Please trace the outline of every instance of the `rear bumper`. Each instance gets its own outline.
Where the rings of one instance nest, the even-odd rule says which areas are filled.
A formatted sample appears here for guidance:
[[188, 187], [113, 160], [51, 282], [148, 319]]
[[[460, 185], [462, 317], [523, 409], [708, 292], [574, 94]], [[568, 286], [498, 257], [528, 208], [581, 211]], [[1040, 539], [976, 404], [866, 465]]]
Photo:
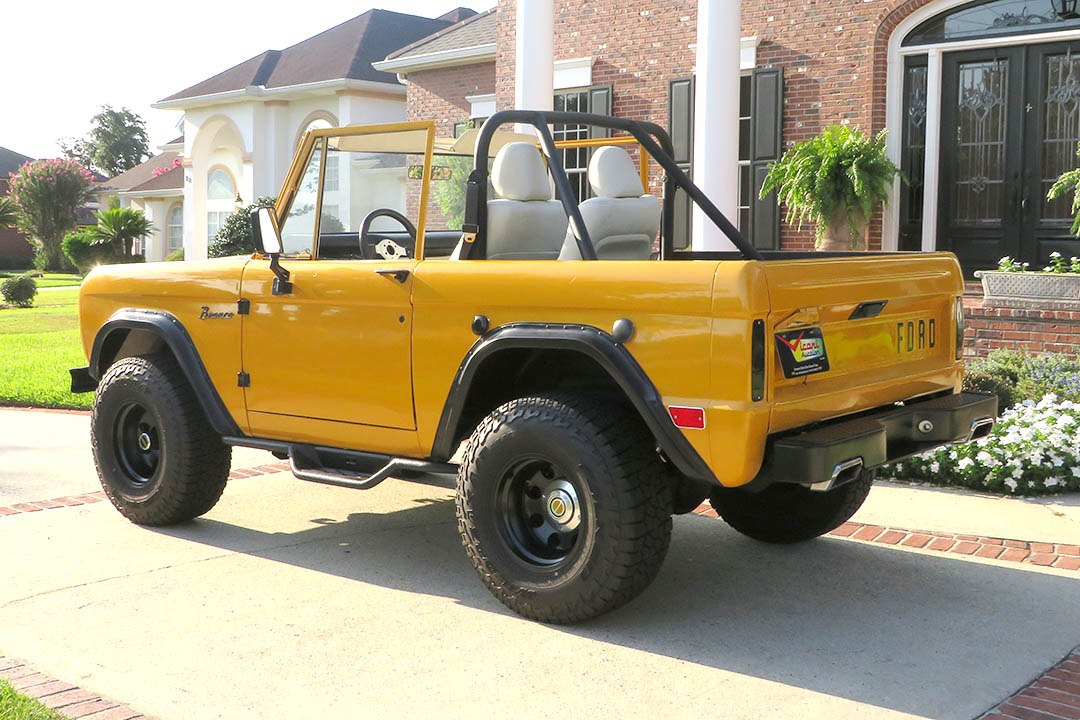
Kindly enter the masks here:
[[968, 442], [989, 434], [997, 414], [997, 396], [978, 393], [962, 392], [925, 400], [910, 401], [901, 407], [892, 406], [866, 413], [855, 418], [826, 424], [810, 430], [775, 436], [769, 439], [762, 470], [752, 484], [759, 487], [779, 482], [808, 485], [817, 490], [827, 490], [858, 478], [863, 471], [947, 444]]

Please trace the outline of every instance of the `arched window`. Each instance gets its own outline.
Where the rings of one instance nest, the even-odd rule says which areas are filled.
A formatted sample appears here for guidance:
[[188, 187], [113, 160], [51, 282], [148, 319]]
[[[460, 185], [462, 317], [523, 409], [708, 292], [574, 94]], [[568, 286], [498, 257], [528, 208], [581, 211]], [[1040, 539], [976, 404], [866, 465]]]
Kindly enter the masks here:
[[183, 209], [181, 205], [175, 205], [170, 211], [167, 220], [166, 236], [167, 246], [167, 255], [183, 247]]
[[1047, 32], [1080, 27], [1080, 18], [1068, 13], [1060, 14], [1052, 0], [979, 0], [946, 11], [928, 20], [917, 27], [906, 36], [902, 44], [908, 46], [1003, 36]]
[[231, 177], [227, 171], [220, 167], [211, 170], [208, 175], [207, 194], [207, 236], [209, 241], [213, 242], [218, 232], [228, 217], [235, 210], [236, 188]]
[[211, 171], [208, 177], [207, 200], [225, 200], [232, 201], [235, 197], [236, 191], [232, 181], [227, 172], [222, 169], [216, 169]]

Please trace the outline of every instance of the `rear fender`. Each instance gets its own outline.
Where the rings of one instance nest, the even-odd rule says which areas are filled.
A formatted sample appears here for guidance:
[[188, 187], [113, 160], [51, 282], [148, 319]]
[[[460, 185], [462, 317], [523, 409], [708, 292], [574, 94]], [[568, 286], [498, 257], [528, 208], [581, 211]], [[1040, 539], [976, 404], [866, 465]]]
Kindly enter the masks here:
[[617, 387], [638, 413], [655, 438], [658, 446], [679, 471], [689, 479], [717, 483], [716, 478], [705, 462], [672, 421], [657, 389], [629, 351], [610, 334], [592, 326], [572, 324], [555, 324], [522, 322], [503, 325], [487, 333], [474, 344], [462, 362], [452, 384], [441, 416], [431, 454], [432, 459], [446, 461], [453, 455], [458, 441], [472, 429], [462, 427], [464, 411], [477, 378], [477, 373], [486, 360], [501, 352], [514, 349], [556, 350], [578, 353], [595, 362]]

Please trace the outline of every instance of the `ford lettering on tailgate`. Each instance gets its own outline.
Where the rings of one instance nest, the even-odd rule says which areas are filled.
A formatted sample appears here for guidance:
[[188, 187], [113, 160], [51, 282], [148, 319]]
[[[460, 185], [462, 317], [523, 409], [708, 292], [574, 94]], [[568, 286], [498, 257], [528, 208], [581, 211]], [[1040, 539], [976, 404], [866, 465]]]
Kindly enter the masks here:
[[896, 326], [896, 350], [897, 354], [933, 349], [936, 344], [936, 323], [934, 318], [923, 318], [905, 321], [897, 321]]

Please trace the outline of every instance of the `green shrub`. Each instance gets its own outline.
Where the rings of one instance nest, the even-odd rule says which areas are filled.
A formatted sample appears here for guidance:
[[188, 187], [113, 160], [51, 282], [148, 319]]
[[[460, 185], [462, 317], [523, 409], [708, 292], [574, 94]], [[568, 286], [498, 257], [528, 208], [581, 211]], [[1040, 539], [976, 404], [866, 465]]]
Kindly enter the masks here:
[[173, 251], [166, 256], [164, 260], [168, 262], [179, 261], [184, 261], [184, 250], [182, 247]]
[[8, 304], [26, 308], [32, 306], [34, 297], [37, 293], [37, 283], [29, 274], [23, 274], [3, 281], [0, 285], [0, 293]]
[[208, 257], [226, 257], [236, 255], [247, 255], [256, 251], [251, 228], [250, 215], [253, 210], [259, 207], [273, 207], [276, 202], [276, 198], [270, 197], [259, 197], [255, 203], [239, 210], [228, 217], [223, 224], [216, 236], [211, 240], [208, 250]]
[[997, 395], [999, 412], [1006, 410], [1016, 404], [1016, 386], [1006, 378], [979, 368], [973, 368], [966, 371], [963, 381], [963, 387], [965, 391], [990, 393]]
[[114, 246], [106, 244], [96, 244], [92, 233], [86, 227], [66, 235], [62, 242], [62, 248], [65, 255], [81, 274], [85, 274], [97, 265], [121, 262], [122, 258], [118, 257]]

